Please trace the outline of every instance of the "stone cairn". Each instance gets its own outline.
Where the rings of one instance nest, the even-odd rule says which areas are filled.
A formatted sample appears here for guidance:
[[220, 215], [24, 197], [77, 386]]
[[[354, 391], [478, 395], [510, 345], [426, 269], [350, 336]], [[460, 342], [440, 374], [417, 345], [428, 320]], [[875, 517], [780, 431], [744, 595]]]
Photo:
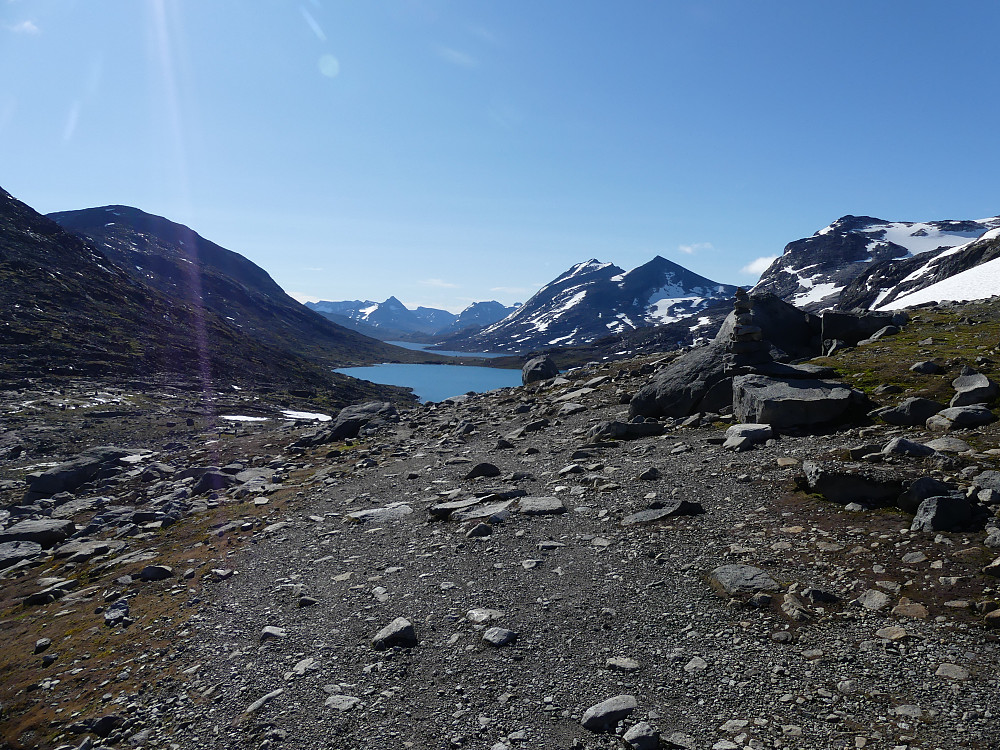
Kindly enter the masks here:
[[739, 374], [753, 372], [754, 366], [771, 361], [770, 348], [764, 339], [762, 329], [754, 324], [752, 299], [743, 288], [737, 288], [734, 301], [735, 323], [727, 348], [726, 368], [727, 374]]

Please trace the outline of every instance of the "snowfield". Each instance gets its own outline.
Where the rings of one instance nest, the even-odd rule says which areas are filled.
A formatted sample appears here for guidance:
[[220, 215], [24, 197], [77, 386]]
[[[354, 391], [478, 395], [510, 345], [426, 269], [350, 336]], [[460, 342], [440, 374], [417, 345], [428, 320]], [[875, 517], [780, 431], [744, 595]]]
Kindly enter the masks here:
[[1000, 294], [1000, 257], [967, 270], [924, 288], [898, 298], [878, 309], [883, 310], [895, 310], [928, 302], [955, 301], [966, 301], [986, 298]]

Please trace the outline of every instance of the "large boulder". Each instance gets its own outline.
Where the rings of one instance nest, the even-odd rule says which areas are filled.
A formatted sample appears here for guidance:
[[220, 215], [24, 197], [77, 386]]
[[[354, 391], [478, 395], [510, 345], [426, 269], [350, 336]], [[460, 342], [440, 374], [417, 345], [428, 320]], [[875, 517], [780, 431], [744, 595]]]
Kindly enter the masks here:
[[[630, 415], [684, 417], [699, 411], [712, 411], [729, 402], [729, 378], [726, 371], [726, 357], [736, 322], [735, 313], [731, 313], [724, 322], [715, 338], [706, 345], [693, 349], [656, 374], [653, 379], [637, 392], [630, 402]], [[816, 356], [820, 353], [819, 319], [783, 301], [773, 294], [752, 295], [754, 324], [761, 329], [763, 337], [771, 346], [770, 357], [778, 361]]]
[[733, 411], [736, 418], [744, 422], [764, 423], [779, 428], [828, 424], [846, 420], [855, 414], [866, 402], [866, 397], [860, 392], [834, 381], [824, 380], [779, 380], [759, 375], [740, 375], [733, 379]]
[[926, 424], [927, 428], [934, 431], [947, 431], [984, 425], [997, 421], [995, 416], [985, 405], [972, 405], [968, 406], [951, 407], [943, 410], [927, 419]]
[[291, 447], [296, 448], [308, 448], [326, 444], [331, 442], [358, 437], [363, 428], [372, 425], [391, 422], [399, 417], [395, 406], [389, 402], [374, 401], [358, 405], [349, 406], [342, 409], [332, 423], [302, 435]]
[[807, 460], [802, 466], [806, 487], [811, 492], [820, 494], [828, 500], [840, 504], [858, 503], [869, 506], [885, 506], [895, 503], [903, 490], [903, 482], [897, 478], [870, 467], [857, 464], [825, 464]]
[[528, 361], [522, 368], [522, 383], [526, 385], [533, 382], [541, 381], [556, 377], [559, 372], [558, 368], [552, 359], [547, 356], [539, 356]]
[[998, 395], [998, 387], [996, 383], [983, 374], [974, 373], [968, 375], [960, 376], [952, 381], [952, 385], [956, 391], [955, 395], [951, 400], [949, 406], [953, 407], [966, 406], [976, 404], [984, 404], [993, 400]]
[[43, 473], [28, 475], [28, 499], [46, 498], [63, 491], [72, 491], [95, 477], [103, 470], [117, 463], [119, 459], [131, 454], [129, 450], [111, 446], [103, 446], [90, 449], [71, 460], [50, 468]]
[[911, 426], [924, 425], [927, 419], [941, 411], [945, 408], [944, 404], [926, 398], [912, 397], [906, 399], [897, 406], [878, 409], [872, 412], [872, 416], [876, 416], [887, 423], [900, 426]]
[[35, 542], [45, 549], [49, 549], [64, 541], [75, 532], [76, 527], [72, 520], [44, 518], [46, 519], [24, 520], [0, 532], [0, 544], [10, 542]]
[[973, 509], [967, 498], [960, 494], [926, 498], [919, 505], [911, 526], [911, 531], [959, 531], [968, 528], [973, 520]]

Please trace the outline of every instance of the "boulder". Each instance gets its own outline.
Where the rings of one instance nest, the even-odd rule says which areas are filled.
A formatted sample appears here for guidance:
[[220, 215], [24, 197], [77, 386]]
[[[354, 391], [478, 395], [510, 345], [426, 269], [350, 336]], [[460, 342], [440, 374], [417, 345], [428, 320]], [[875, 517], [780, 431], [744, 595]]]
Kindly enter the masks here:
[[828, 500], [839, 504], [858, 503], [869, 506], [884, 506], [893, 503], [899, 496], [903, 488], [902, 483], [899, 479], [878, 473], [868, 467], [857, 464], [837, 465], [823, 464], [807, 460], [802, 466], [807, 487], [810, 492], [818, 493]]
[[834, 381], [805, 379], [801, 380], [778, 380], [758, 375], [740, 375], [733, 379], [733, 409], [735, 417], [745, 422], [765, 423], [777, 428], [826, 424], [842, 421], [849, 418], [866, 403], [866, 398], [862, 393]]
[[567, 508], [559, 498], [555, 497], [524, 497], [519, 500], [518, 506], [519, 512], [524, 515], [530, 516], [549, 515], [559, 515], [567, 512]]
[[895, 503], [897, 507], [905, 512], [915, 514], [922, 501], [932, 497], [947, 495], [955, 490], [951, 485], [931, 477], [922, 477], [911, 482], [904, 492], [900, 494]]
[[637, 707], [636, 697], [629, 695], [620, 695], [605, 700], [588, 708], [584, 714], [581, 721], [583, 728], [596, 732], [613, 730], [618, 723], [629, 716]]
[[547, 356], [540, 356], [530, 359], [522, 368], [522, 383], [525, 385], [534, 382], [546, 380], [556, 377], [559, 372], [558, 368], [552, 359]]
[[911, 531], [925, 531], [929, 532], [944, 531], [959, 531], [968, 528], [973, 519], [973, 509], [968, 500], [962, 495], [945, 495], [925, 499], [919, 505], [911, 526]]
[[740, 594], [753, 594], [766, 591], [777, 591], [781, 588], [775, 580], [762, 569], [750, 565], [732, 564], [718, 567], [712, 571], [711, 578], [727, 593], [731, 595]]
[[921, 374], [939, 374], [945, 371], [943, 368], [935, 362], [930, 360], [917, 362], [910, 366], [908, 370]]
[[42, 553], [42, 547], [39, 543], [32, 541], [10, 541], [0, 543], [0, 570], [3, 570], [20, 562], [26, 560], [36, 557]]
[[330, 440], [334, 441], [357, 437], [364, 426], [377, 419], [388, 421], [399, 415], [393, 403], [373, 401], [364, 404], [346, 407], [340, 411], [330, 430]]
[[[697, 411], [716, 410], [727, 395], [726, 355], [736, 323], [735, 313], [730, 313], [714, 339], [706, 345], [693, 349], [656, 374], [653, 380], [640, 388], [630, 402], [630, 415], [685, 417]], [[810, 357], [820, 354], [819, 319], [796, 308], [770, 293], [752, 295], [754, 324], [760, 328], [763, 336], [771, 345], [770, 357], [776, 360]], [[713, 394], [711, 405], [706, 399]]]
[[45, 498], [64, 491], [72, 491], [96, 476], [104, 469], [116, 463], [119, 459], [131, 454], [129, 450], [111, 446], [104, 446], [90, 449], [71, 460], [50, 468], [44, 472], [29, 476], [27, 498]]
[[65, 519], [55, 519], [48, 518], [22, 521], [0, 532], [0, 544], [8, 542], [34, 542], [38, 544], [44, 549], [49, 549], [61, 543], [76, 531], [76, 526], [72, 521]]
[[393, 647], [410, 648], [419, 645], [412, 625], [406, 618], [399, 617], [380, 630], [372, 639], [372, 649], [379, 651], [386, 650]]
[[950, 407], [966, 406], [976, 404], [984, 404], [993, 400], [998, 394], [998, 385], [986, 376], [978, 373], [961, 376], [952, 381], [952, 385], [957, 392], [950, 402]]
[[926, 420], [926, 428], [935, 431], [947, 431], [984, 425], [997, 421], [995, 416], [985, 405], [971, 405], [969, 406], [951, 407], [943, 410]]
[[666, 518], [689, 515], [699, 515], [705, 512], [703, 506], [696, 501], [682, 500], [674, 500], [665, 504], [629, 515], [620, 524], [625, 527], [650, 524]]
[[628, 440], [658, 436], [664, 433], [664, 425], [654, 422], [636, 422], [602, 421], [595, 425], [588, 434], [588, 439], [592, 442], [611, 439]]
[[913, 457], [926, 457], [934, 454], [934, 449], [926, 445], [900, 437], [895, 437], [887, 445], [882, 448], [881, 452], [886, 455], [892, 454]]
[[972, 480], [972, 484], [979, 489], [985, 489], [1000, 492], [1000, 471], [988, 470], [977, 474]]
[[876, 416], [887, 423], [900, 426], [915, 426], [925, 424], [928, 418], [936, 414], [945, 408], [944, 404], [925, 398], [914, 397], [908, 398], [898, 405], [893, 407], [885, 407], [872, 412], [872, 416]]

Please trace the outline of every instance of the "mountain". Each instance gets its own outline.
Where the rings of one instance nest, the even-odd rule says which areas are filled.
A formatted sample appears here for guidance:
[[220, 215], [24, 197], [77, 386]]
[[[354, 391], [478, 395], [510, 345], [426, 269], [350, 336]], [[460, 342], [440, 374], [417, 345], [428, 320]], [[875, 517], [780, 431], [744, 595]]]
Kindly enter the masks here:
[[520, 303], [510, 306], [506, 306], [496, 301], [475, 302], [462, 311], [447, 329], [443, 329], [440, 333], [451, 334], [486, 327], [503, 319], [520, 307]]
[[602, 263], [594, 259], [575, 265], [538, 291], [531, 299], [502, 320], [476, 333], [458, 335], [445, 339], [444, 345], [465, 350], [522, 352], [552, 346], [569, 346], [587, 343], [609, 335], [646, 327], [671, 323], [692, 315], [717, 300], [731, 298], [736, 287], [715, 282], [694, 273], [671, 261], [658, 256], [651, 261], [628, 272], [610, 263]]
[[264, 270], [241, 255], [205, 239], [184, 225], [127, 206], [107, 206], [98, 208], [54, 213], [48, 216], [66, 229], [85, 236], [106, 256], [136, 280], [157, 290], [172, 299], [201, 305], [256, 341], [283, 350], [287, 350], [331, 366], [343, 366], [391, 361], [409, 361], [414, 354], [337, 325], [304, 307], [285, 293]]
[[336, 374], [287, 350], [256, 339], [200, 303], [198, 297], [173, 298], [127, 273], [85, 237], [70, 233], [0, 188], [0, 322], [0, 380], [10, 381], [93, 376], [120, 378], [167, 376], [198, 382], [202, 388], [222, 388], [227, 382], [251, 382], [260, 387], [273, 386], [323, 388], [339, 403], [390, 395], [389, 390]]
[[410, 310], [392, 295], [386, 300], [380, 304], [368, 300], [307, 302], [306, 306], [331, 320], [382, 340], [406, 340], [422, 335], [429, 335], [448, 327], [457, 317], [446, 310], [423, 307]]
[[922, 257], [933, 258], [967, 244], [1000, 225], [1000, 217], [975, 220], [916, 222], [892, 222], [872, 217], [847, 215], [809, 237], [791, 242], [763, 274], [753, 291], [770, 292], [795, 305], [811, 312], [838, 307], [869, 306], [880, 295], [927, 262]]

